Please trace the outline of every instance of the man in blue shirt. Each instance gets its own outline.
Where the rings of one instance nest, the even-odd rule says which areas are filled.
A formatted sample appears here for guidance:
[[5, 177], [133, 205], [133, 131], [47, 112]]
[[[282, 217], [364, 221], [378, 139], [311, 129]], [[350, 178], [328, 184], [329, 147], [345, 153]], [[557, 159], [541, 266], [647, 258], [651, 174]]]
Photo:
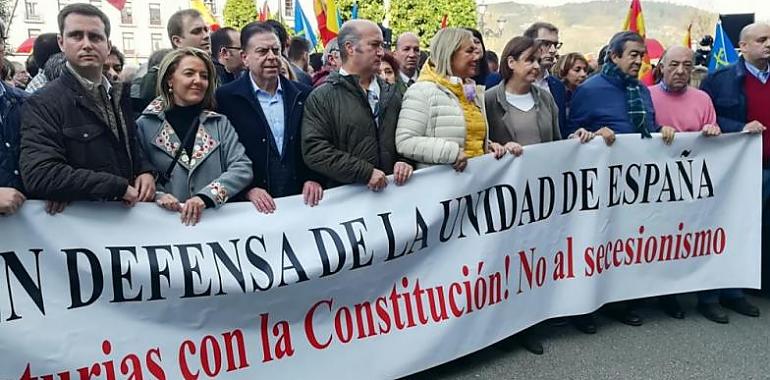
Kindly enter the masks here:
[[[4, 81], [0, 81], [0, 215], [9, 215], [15, 213], [22, 205], [26, 198], [24, 194], [19, 168], [20, 138], [20, 109], [27, 94], [7, 85]], [[4, 34], [6, 29], [4, 23], [0, 20], [0, 69], [4, 58], [6, 37]]]
[[248, 71], [238, 79], [218, 89], [216, 93], [218, 111], [227, 116], [233, 125], [253, 164], [254, 180], [252, 187], [244, 196], [262, 213], [271, 213], [277, 210], [273, 198], [288, 196], [302, 193], [306, 204], [313, 206], [318, 204], [324, 192], [316, 177], [305, 165], [301, 157], [300, 141], [304, 102], [312, 88], [279, 75], [280, 69], [281, 43], [271, 27], [265, 23], [253, 22], [243, 28], [240, 35], [243, 59]]
[[627, 31], [615, 34], [609, 44], [607, 60], [602, 69], [602, 73], [591, 77], [578, 87], [574, 94], [568, 122], [567, 136], [580, 128], [584, 128], [604, 137], [606, 142], [611, 143], [614, 139], [614, 134], [638, 133], [643, 137], [650, 137], [650, 133], [658, 131], [659, 127], [655, 124], [655, 114], [649, 90], [637, 79], [646, 50], [643, 37], [636, 33]]

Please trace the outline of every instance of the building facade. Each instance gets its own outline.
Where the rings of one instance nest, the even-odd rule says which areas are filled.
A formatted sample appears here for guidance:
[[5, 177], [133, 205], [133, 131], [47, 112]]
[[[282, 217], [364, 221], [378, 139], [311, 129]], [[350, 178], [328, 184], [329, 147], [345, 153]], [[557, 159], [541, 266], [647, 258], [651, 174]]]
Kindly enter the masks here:
[[[16, 49], [29, 38], [44, 33], [58, 33], [57, 14], [65, 5], [77, 2], [87, 2], [100, 8], [107, 15], [111, 22], [111, 31], [110, 40], [126, 57], [127, 64], [138, 65], [146, 61], [153, 51], [163, 48], [170, 48], [171, 44], [167, 35], [166, 27], [169, 17], [178, 10], [190, 8], [190, 0], [126, 0], [123, 10], [119, 10], [105, 0], [16, 0], [9, 3], [13, 14], [8, 30], [7, 54], [11, 60], [25, 61], [29, 53], [16, 53]], [[280, 11], [284, 19], [291, 25], [293, 24], [293, 0], [267, 0], [271, 12]], [[224, 26], [223, 13], [226, 0], [203, 0], [220, 24]], [[265, 1], [255, 0], [256, 9], [260, 9]], [[312, 2], [311, 8], [305, 12], [312, 12]], [[307, 15], [312, 19], [312, 14]]]

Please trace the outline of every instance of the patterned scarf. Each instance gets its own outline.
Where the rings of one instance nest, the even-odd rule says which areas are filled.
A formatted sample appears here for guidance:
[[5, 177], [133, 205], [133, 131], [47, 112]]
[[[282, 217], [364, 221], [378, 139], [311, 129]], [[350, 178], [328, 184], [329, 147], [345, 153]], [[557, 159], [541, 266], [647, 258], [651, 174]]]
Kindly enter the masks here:
[[647, 127], [646, 119], [647, 115], [640, 93], [640, 84], [637, 78], [631, 76], [621, 71], [617, 65], [612, 62], [607, 62], [602, 69], [602, 73], [608, 77], [621, 80], [625, 88], [625, 95], [629, 120], [636, 130], [641, 133], [642, 138], [651, 138], [651, 134]]

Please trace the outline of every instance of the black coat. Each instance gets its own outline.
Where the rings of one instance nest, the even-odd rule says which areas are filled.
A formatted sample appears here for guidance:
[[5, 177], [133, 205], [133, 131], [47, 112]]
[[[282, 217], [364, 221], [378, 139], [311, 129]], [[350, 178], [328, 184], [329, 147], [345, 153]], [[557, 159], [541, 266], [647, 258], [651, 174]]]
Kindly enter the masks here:
[[[284, 139], [283, 154], [279, 156], [268, 122], [254, 91], [251, 81], [251, 77], [247, 71], [238, 79], [216, 90], [216, 98], [219, 113], [226, 115], [238, 134], [241, 144], [245, 147], [247, 156], [252, 160], [254, 179], [251, 188], [256, 187], [263, 188], [274, 197], [293, 195], [301, 193], [304, 182], [308, 180], [319, 181], [319, 176], [308, 169], [304, 163], [301, 151], [301, 126], [303, 115], [304, 103], [312, 88], [282, 77], [280, 79], [283, 93], [284, 113]], [[275, 176], [276, 168], [282, 168], [281, 175], [289, 175], [287, 191], [278, 191], [273, 185], [278, 180], [270, 177]]]
[[95, 200], [117, 200], [122, 198], [127, 188], [139, 174], [154, 171], [150, 163], [146, 160], [136, 139], [136, 127], [132, 113], [128, 86], [116, 83], [112, 93], [120, 96], [120, 106], [124, 116], [127, 142], [117, 138], [96, 106], [88, 99], [86, 90], [69, 69], [65, 69], [61, 76], [28, 98], [22, 110], [21, 145], [20, 165], [23, 179], [29, 197], [60, 201]]
[[24, 92], [0, 82], [0, 84], [4, 88], [5, 94], [0, 99], [0, 187], [11, 187], [23, 191], [22, 182], [19, 169], [20, 133], [21, 108], [28, 95]]

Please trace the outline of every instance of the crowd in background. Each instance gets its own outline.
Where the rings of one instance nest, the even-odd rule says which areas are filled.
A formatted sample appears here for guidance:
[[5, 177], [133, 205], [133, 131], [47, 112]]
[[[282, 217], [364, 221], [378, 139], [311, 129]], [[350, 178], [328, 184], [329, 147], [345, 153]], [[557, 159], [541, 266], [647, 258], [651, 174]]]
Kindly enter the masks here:
[[[0, 214], [15, 214], [27, 198], [45, 200], [48, 214], [62, 213], [70, 202], [116, 200], [131, 206], [139, 202], [152, 202], [178, 215], [184, 224], [197, 225], [205, 211], [232, 201], [250, 201], [261, 214], [278, 212], [274, 199], [299, 194], [310, 207], [321, 204], [325, 190], [345, 184], [363, 184], [373, 191], [385, 191], [389, 184], [406, 185], [416, 169], [445, 164], [462, 173], [475, 156], [525, 155], [526, 146], [569, 138], [583, 144], [597, 137], [610, 147], [619, 133], [649, 138], [659, 131], [661, 144], [671, 144], [677, 132], [699, 132], [708, 137], [745, 131], [763, 138], [763, 208], [770, 192], [770, 73], [770, 24], [747, 25], [740, 34], [740, 62], [706, 76], [697, 71], [694, 52], [688, 47], [669, 47], [656, 67], [657, 84], [647, 88], [638, 78], [646, 51], [644, 38], [632, 31], [613, 34], [594, 65], [579, 53], [560, 54], [559, 28], [547, 22], [536, 22], [520, 36], [512, 36], [499, 55], [485, 49], [481, 34], [474, 29], [444, 28], [434, 35], [426, 52], [416, 33], [402, 33], [389, 52], [380, 27], [368, 20], [352, 20], [343, 24], [336, 39], [326, 44], [322, 53], [314, 53], [305, 39], [290, 36], [278, 21], [252, 22], [240, 30], [225, 27], [212, 33], [197, 10], [180, 10], [168, 20], [168, 36], [173, 48], [156, 51], [139, 71], [125, 70], [125, 57], [110, 44], [110, 20], [97, 8], [84, 3], [65, 6], [58, 16], [59, 32], [40, 35], [27, 66], [4, 62], [0, 87]], [[714, 322], [729, 323], [725, 308], [754, 318], [760, 314], [739, 289], [698, 292], [698, 312]], [[618, 321], [635, 326], [643, 324], [633, 300], [611, 306]], [[662, 309], [673, 318], [685, 317], [676, 296], [659, 297]], [[534, 354], [544, 352], [537, 337], [525, 330], [514, 338]], [[595, 319], [591, 314], [567, 318], [582, 332], [596, 333]]]

